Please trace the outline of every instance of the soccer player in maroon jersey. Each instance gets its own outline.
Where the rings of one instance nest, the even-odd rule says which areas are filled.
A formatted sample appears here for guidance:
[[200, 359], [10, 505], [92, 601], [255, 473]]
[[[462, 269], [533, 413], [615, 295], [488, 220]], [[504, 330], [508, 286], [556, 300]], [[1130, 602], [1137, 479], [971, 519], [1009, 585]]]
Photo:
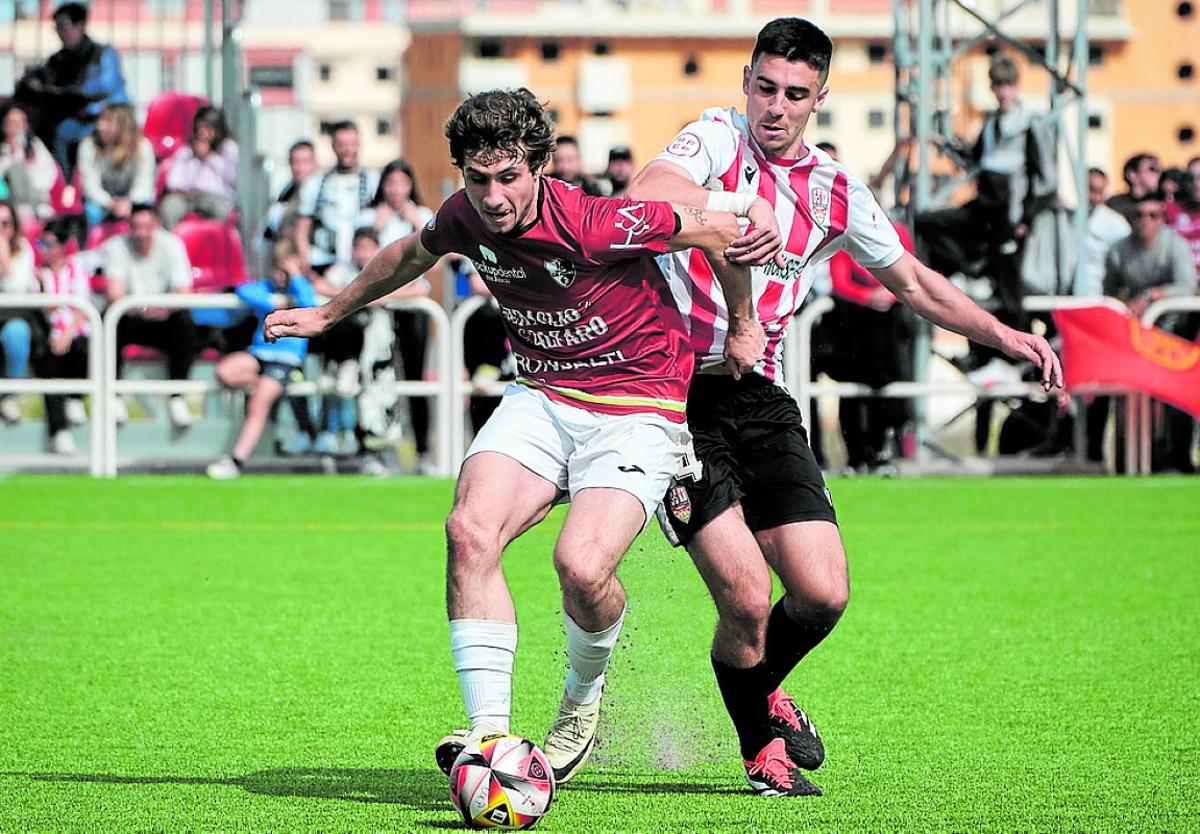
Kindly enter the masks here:
[[570, 778], [591, 753], [605, 674], [625, 613], [625, 592], [615, 576], [617, 563], [654, 512], [691, 443], [684, 415], [693, 362], [682, 315], [652, 256], [693, 246], [704, 252], [724, 289], [720, 297], [732, 320], [723, 359], [734, 376], [753, 369], [766, 340], [751, 307], [749, 270], [729, 263], [723, 251], [740, 234], [735, 215], [660, 202], [589, 197], [576, 187], [541, 175], [553, 145], [553, 125], [530, 91], [480, 93], [461, 104], [445, 126], [452, 157], [467, 185], [447, 200], [422, 231], [384, 248], [342, 292], [321, 308], [279, 311], [265, 321], [268, 337], [315, 336], [357, 309], [421, 276], [445, 253], [468, 256], [501, 306], [519, 375], [467, 452], [446, 526], [448, 543], [447, 598], [452, 650], [471, 727], [445, 737], [436, 748], [438, 763], [447, 772], [469, 735], [509, 731], [512, 663], [518, 638], [514, 606], [499, 561], [509, 542], [543, 519], [554, 504], [568, 497], [572, 502], [553, 552], [562, 590], [569, 667], [560, 710], [543, 745], [559, 783]]
[[[754, 308], [768, 335], [768, 347], [755, 372], [735, 379], [720, 368], [727, 325], [708, 262], [687, 252], [672, 255], [664, 269], [687, 317], [697, 372], [689, 393], [688, 418], [704, 477], [672, 484], [662, 508], [663, 530], [686, 546], [712, 594], [719, 614], [712, 655], [718, 686], [738, 734], [747, 780], [759, 794], [796, 796], [821, 793], [800, 771], [818, 767], [824, 759], [824, 746], [810, 720], [780, 686], [799, 661], [829, 634], [847, 605], [849, 590], [846, 558], [829, 495], [807, 439], [797, 404], [784, 387], [779, 362], [785, 329], [807, 292], [804, 269], [845, 248], [895, 295], [928, 320], [1040, 367], [1044, 388], [1061, 386], [1061, 365], [1045, 339], [1008, 328], [967, 299], [944, 278], [904, 250], [888, 218], [865, 185], [823, 151], [806, 146], [803, 135], [810, 116], [824, 104], [833, 43], [816, 25], [798, 18], [780, 18], [762, 28], [742, 80], [747, 112], [713, 108], [689, 125], [632, 181], [628, 195], [735, 212], [748, 216], [755, 226], [729, 248], [730, 260], [753, 265]], [[783, 583], [785, 595], [771, 607], [771, 569]]]

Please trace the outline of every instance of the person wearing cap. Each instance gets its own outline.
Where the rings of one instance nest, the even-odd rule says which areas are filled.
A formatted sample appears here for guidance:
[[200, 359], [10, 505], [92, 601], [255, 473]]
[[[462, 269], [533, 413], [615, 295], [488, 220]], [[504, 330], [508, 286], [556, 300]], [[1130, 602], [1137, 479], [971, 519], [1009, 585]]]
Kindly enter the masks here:
[[635, 171], [632, 151], [628, 145], [618, 145], [610, 148], [606, 170], [599, 180], [601, 186], [606, 196], [623, 197]]

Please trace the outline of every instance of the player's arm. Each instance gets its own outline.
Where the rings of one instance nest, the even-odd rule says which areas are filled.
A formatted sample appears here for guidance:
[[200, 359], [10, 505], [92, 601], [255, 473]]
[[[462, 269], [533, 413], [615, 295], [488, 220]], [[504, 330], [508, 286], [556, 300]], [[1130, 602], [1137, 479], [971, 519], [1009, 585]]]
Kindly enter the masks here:
[[632, 199], [655, 199], [715, 211], [727, 211], [747, 219], [751, 222], [746, 234], [735, 236], [727, 249], [726, 255], [732, 262], [749, 265], [762, 265], [774, 260], [782, 269], [784, 265], [782, 253], [783, 243], [773, 208], [766, 200], [758, 196], [713, 191], [695, 183], [684, 169], [668, 161], [658, 159], [651, 162], [638, 173], [629, 185], [626, 196]]
[[748, 372], [762, 359], [766, 345], [765, 334], [754, 309], [750, 269], [745, 266], [732, 262], [727, 254], [730, 244], [740, 233], [736, 217], [728, 212], [709, 211], [692, 206], [672, 204], [680, 227], [669, 242], [669, 250], [674, 251], [690, 248], [700, 249], [706, 256], [722, 289], [729, 315], [729, 330], [725, 350], [726, 365], [735, 378], [740, 378], [741, 373]]
[[1030, 361], [1040, 369], [1043, 388], [1062, 387], [1063, 375], [1060, 360], [1044, 338], [1008, 327], [973, 302], [942, 275], [922, 263], [911, 253], [906, 252], [893, 265], [870, 270], [894, 295], [923, 317], [937, 325], [965, 336], [973, 341], [999, 349], [1012, 358]]
[[436, 263], [438, 257], [425, 249], [420, 240], [420, 231], [382, 248], [362, 270], [354, 280], [323, 306], [309, 308], [296, 308], [278, 311], [265, 318], [264, 334], [269, 342], [282, 337], [310, 337], [318, 335], [353, 312], [419, 278]]

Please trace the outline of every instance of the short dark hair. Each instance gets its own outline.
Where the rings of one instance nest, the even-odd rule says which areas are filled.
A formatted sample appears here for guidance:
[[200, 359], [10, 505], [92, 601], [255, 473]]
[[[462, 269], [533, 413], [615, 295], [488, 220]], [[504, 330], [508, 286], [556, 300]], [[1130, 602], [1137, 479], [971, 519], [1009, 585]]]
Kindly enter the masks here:
[[528, 89], [522, 87], [515, 90], [493, 90], [473, 95], [458, 106], [446, 124], [445, 133], [449, 141], [451, 157], [455, 166], [462, 169], [470, 157], [481, 154], [485, 160], [496, 161], [505, 158], [526, 160], [531, 171], [536, 172], [544, 167], [554, 146], [554, 125], [544, 107]]
[[834, 143], [827, 141], [823, 141], [816, 144], [817, 148], [826, 152], [833, 156], [837, 156], [838, 150]]
[[1155, 190], [1135, 199], [1134, 203], [1139, 204], [1149, 202], [1166, 202], [1166, 194], [1161, 190]]
[[363, 226], [355, 229], [353, 236], [353, 243], [364, 238], [379, 244], [379, 236], [377, 231], [371, 226]]
[[42, 227], [40, 234], [47, 234], [51, 235], [60, 243], [65, 243], [71, 238], [72, 234], [73, 223], [70, 218], [63, 216], [54, 216], [47, 220]]
[[1101, 177], [1107, 180], [1108, 176], [1106, 172], [1102, 169], [1098, 167], [1090, 167], [1087, 172], [1090, 175], [1096, 175]]
[[578, 147], [578, 141], [574, 135], [564, 134], [557, 137], [555, 141], [555, 146], [568, 145]]
[[1141, 167], [1142, 163], [1148, 160], [1157, 160], [1157, 155], [1143, 152], [1134, 155], [1127, 159], [1123, 167], [1123, 177], [1128, 185], [1130, 175]]
[[991, 84], [995, 86], [1004, 85], [1015, 85], [1019, 80], [1020, 74], [1016, 62], [1006, 55], [996, 55], [991, 61], [988, 72]]
[[159, 216], [159, 212], [157, 206], [152, 203], [140, 202], [132, 204], [130, 211], [130, 219], [135, 214], [146, 212], [150, 213], [157, 217]]
[[217, 133], [212, 144], [214, 152], [219, 150], [229, 136], [229, 128], [222, 110], [212, 105], [203, 105], [194, 113], [192, 132], [196, 133], [199, 127], [206, 125], [212, 128]]
[[776, 19], [765, 25], [759, 33], [751, 57], [752, 67], [762, 55], [779, 56], [789, 61], [802, 61], [820, 73], [822, 82], [828, 77], [833, 50], [832, 41], [822, 30], [810, 21], [801, 18], [787, 17]]
[[355, 122], [348, 120], [342, 120], [333, 124], [329, 129], [329, 134], [332, 138], [336, 133], [347, 130], [358, 132], [358, 128]]
[[84, 4], [76, 2], [67, 2], [59, 6], [52, 12], [51, 19], [56, 20], [60, 17], [65, 17], [69, 23], [77, 25], [82, 23], [86, 23], [88, 18], [88, 9]]
[[302, 139], [295, 142], [289, 147], [288, 154], [289, 159], [295, 151], [302, 149], [307, 149], [315, 153], [315, 147], [312, 141], [306, 139]]

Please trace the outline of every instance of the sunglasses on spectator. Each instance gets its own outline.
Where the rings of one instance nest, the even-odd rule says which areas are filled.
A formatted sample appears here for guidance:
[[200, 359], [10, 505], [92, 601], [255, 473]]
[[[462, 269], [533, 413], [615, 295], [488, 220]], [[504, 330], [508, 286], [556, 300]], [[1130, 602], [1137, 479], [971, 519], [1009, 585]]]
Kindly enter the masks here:
[[35, 247], [40, 250], [44, 251], [56, 248], [62, 245], [60, 241], [52, 239], [38, 239], [35, 243]]

